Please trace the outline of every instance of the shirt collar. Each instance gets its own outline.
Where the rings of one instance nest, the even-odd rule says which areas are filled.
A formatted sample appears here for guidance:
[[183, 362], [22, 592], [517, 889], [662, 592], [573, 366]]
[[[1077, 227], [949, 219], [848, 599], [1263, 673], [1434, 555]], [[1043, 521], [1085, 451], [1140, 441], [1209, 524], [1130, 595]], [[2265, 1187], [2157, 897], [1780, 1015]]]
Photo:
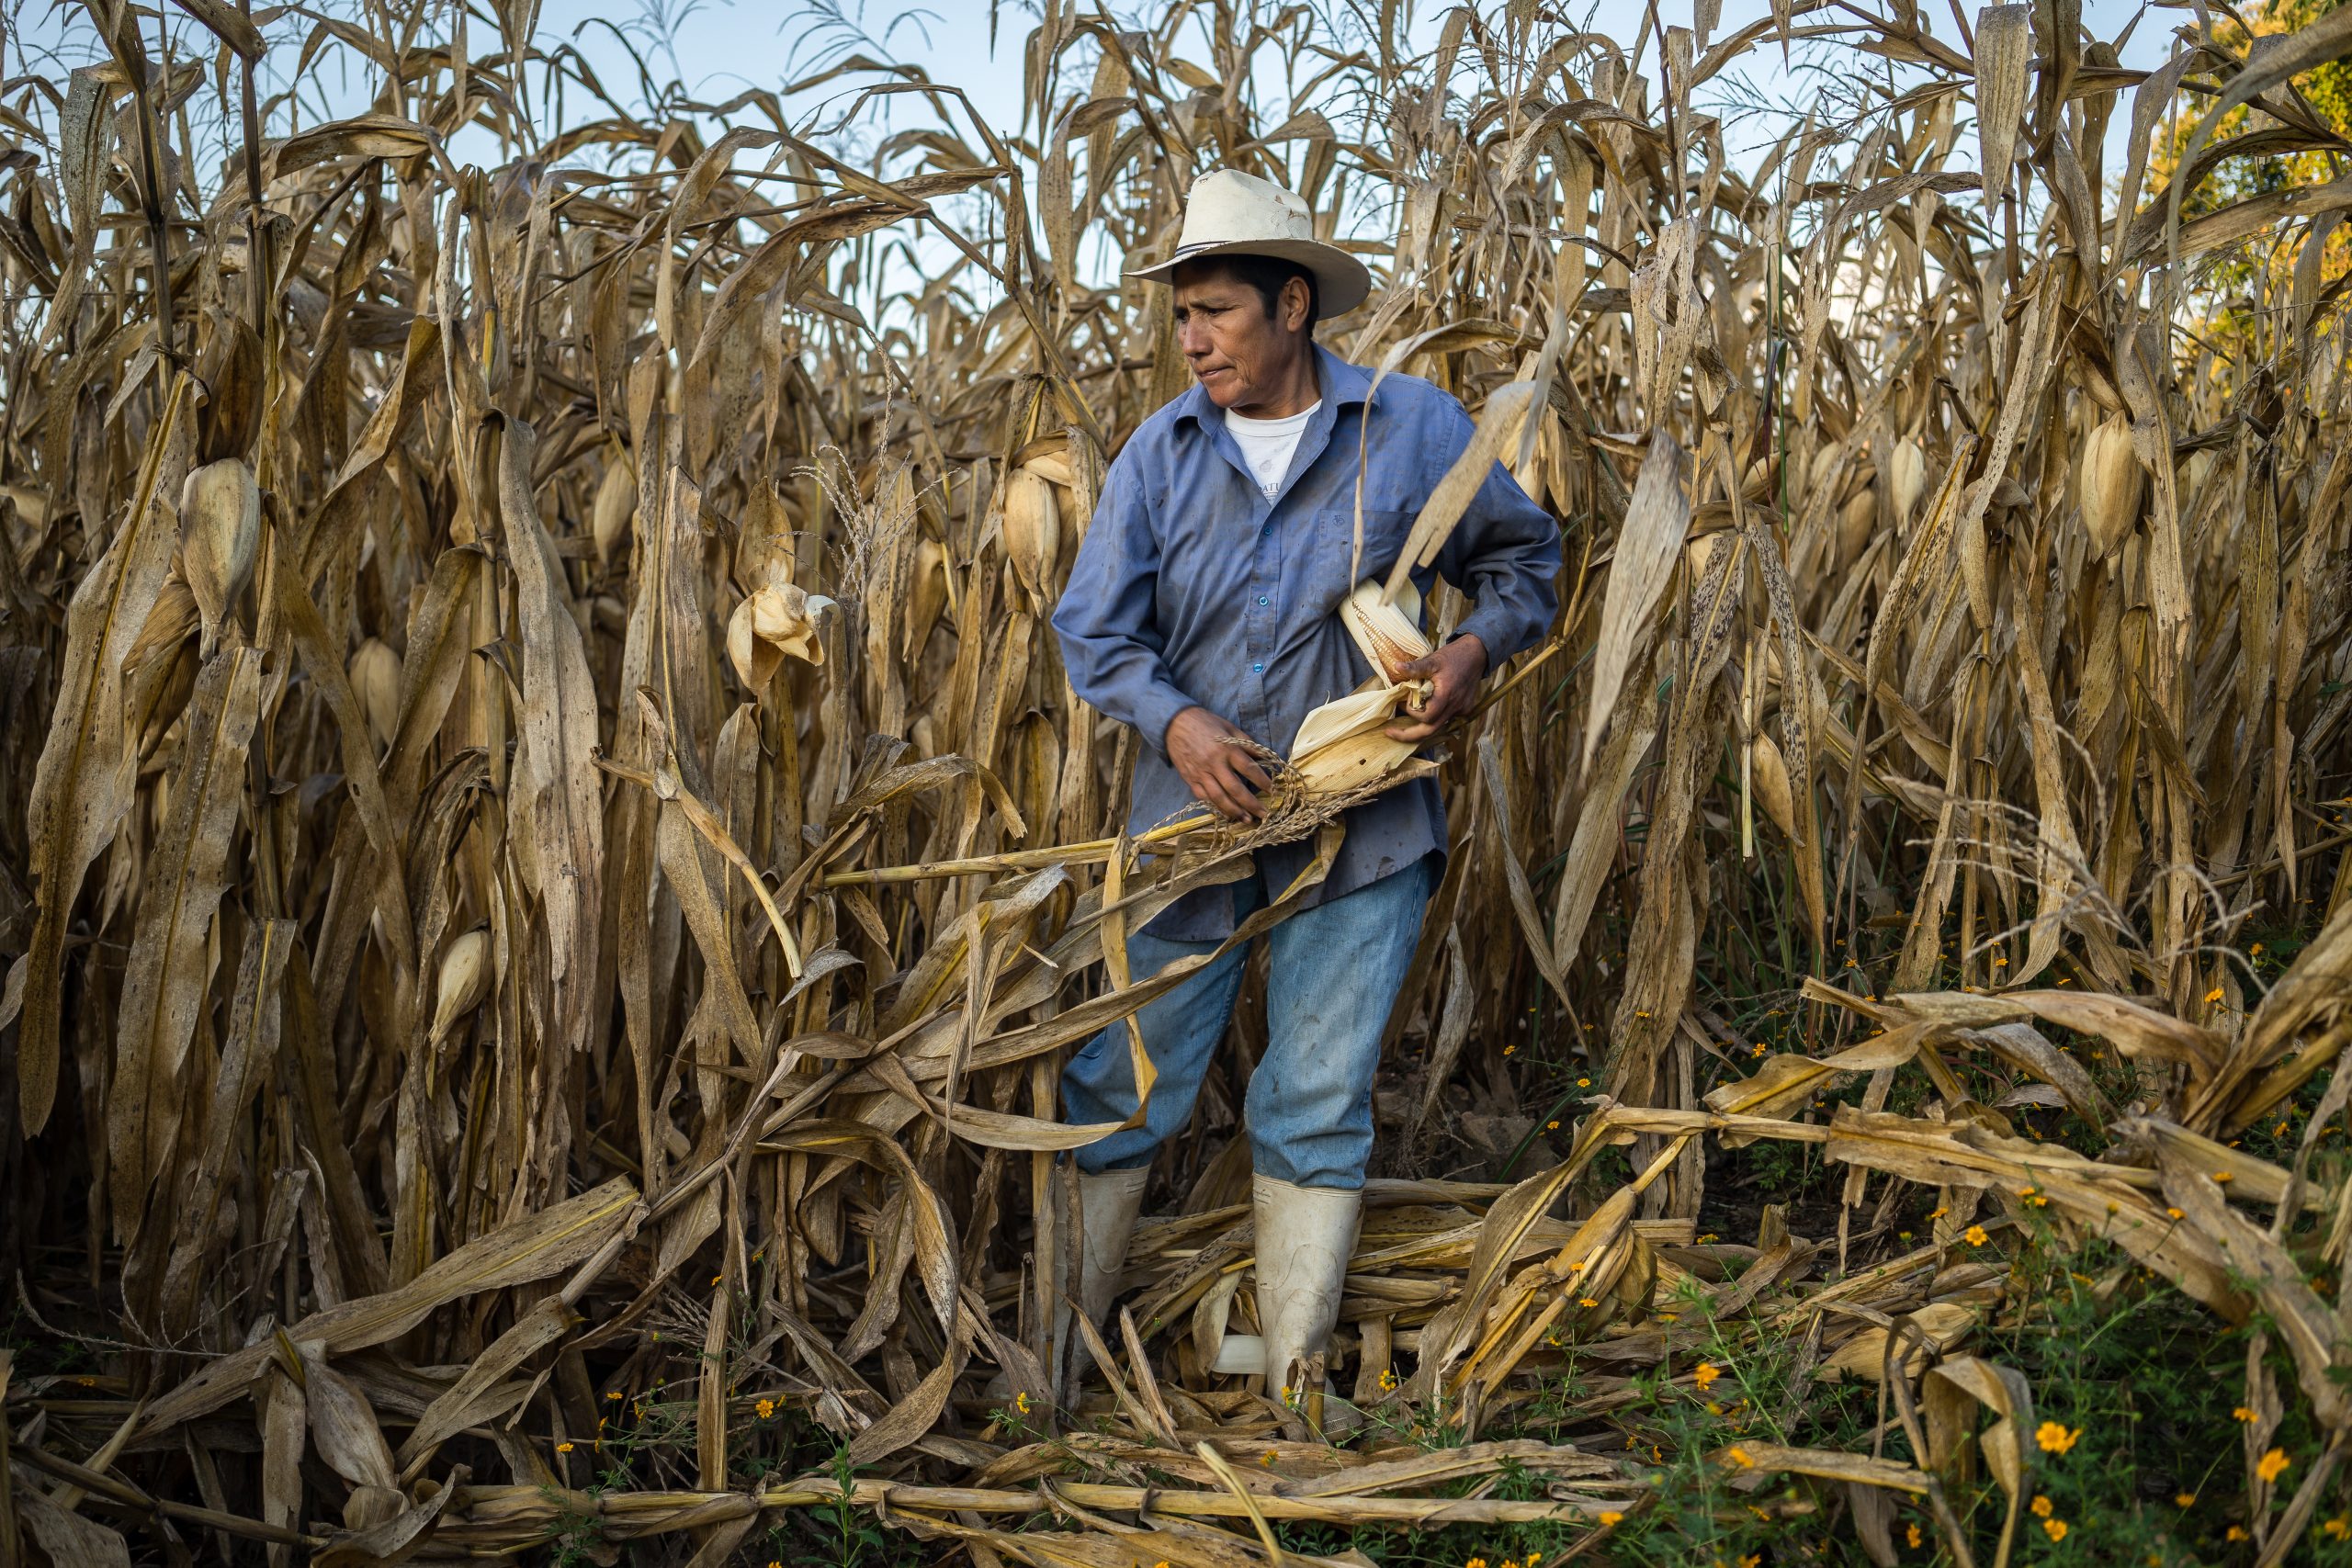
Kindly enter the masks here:
[[[1363, 405], [1368, 400], [1372, 380], [1365, 369], [1347, 362], [1318, 343], [1313, 346], [1317, 358], [1318, 378], [1324, 402], [1336, 408], [1351, 404]], [[1190, 419], [1197, 425], [1222, 424], [1222, 412], [1210, 399], [1197, 381], [1182, 396], [1176, 417], [1179, 421]]]

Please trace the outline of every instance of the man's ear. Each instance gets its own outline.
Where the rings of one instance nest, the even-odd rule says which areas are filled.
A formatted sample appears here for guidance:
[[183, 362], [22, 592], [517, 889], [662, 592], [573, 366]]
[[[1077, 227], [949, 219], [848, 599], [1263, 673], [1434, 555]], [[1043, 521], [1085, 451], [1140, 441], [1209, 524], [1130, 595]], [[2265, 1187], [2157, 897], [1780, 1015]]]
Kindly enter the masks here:
[[1303, 278], [1294, 276], [1284, 280], [1281, 296], [1283, 324], [1285, 331], [1295, 333], [1304, 329], [1311, 298], [1308, 284]]

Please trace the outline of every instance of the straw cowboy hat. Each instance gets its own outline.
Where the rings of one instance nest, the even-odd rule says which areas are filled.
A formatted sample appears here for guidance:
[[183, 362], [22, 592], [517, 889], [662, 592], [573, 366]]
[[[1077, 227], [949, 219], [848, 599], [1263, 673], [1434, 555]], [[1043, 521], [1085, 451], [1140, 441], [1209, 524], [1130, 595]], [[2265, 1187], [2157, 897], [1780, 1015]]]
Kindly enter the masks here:
[[1325, 319], [1336, 317], [1362, 303], [1370, 291], [1371, 276], [1363, 264], [1340, 248], [1314, 238], [1312, 213], [1302, 197], [1276, 184], [1236, 170], [1223, 169], [1203, 175], [1191, 188], [1178, 249], [1168, 261], [1130, 271], [1128, 276], [1170, 282], [1173, 269], [1183, 263], [1218, 254], [1239, 254], [1271, 256], [1296, 263], [1310, 272], [1317, 284], [1317, 314]]

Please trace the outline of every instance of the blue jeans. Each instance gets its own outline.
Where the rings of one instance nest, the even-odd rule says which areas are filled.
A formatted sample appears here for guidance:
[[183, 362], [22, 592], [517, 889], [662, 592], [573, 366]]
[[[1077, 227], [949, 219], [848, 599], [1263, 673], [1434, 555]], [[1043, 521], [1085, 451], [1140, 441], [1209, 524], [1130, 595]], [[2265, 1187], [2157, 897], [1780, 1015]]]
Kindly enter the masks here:
[[[1363, 1186], [1372, 1143], [1372, 1087], [1385, 1024], [1411, 960], [1442, 863], [1432, 854], [1360, 889], [1290, 916], [1269, 932], [1268, 1048], [1249, 1086], [1246, 1111], [1255, 1173], [1301, 1186], [1357, 1190]], [[1075, 1152], [1083, 1173], [1141, 1168], [1190, 1119], [1203, 1078], [1229, 1022], [1242, 979], [1247, 948], [1237, 948], [1139, 1010], [1136, 1016], [1157, 1076], [1143, 1126], [1122, 1130]], [[1074, 1123], [1124, 1121], [1137, 1103], [1125, 1025], [1123, 1021], [1100, 1032], [1067, 1064], [1061, 1082], [1064, 1116]], [[1126, 943], [1132, 979], [1143, 980], [1181, 957], [1215, 951], [1216, 942], [1172, 941], [1137, 932]], [[1236, 919], [1244, 919], [1267, 900], [1261, 876], [1232, 884]]]

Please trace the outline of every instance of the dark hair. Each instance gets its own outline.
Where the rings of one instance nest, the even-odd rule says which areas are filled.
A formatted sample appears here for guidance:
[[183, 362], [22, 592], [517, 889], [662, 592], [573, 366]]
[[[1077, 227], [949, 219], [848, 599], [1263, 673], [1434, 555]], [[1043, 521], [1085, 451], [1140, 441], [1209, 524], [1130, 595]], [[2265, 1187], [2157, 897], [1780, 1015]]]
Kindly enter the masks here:
[[1267, 317], [1273, 320], [1283, 287], [1294, 277], [1305, 282], [1307, 291], [1306, 331], [1310, 336], [1319, 315], [1319, 288], [1312, 272], [1300, 264], [1280, 257], [1255, 254], [1227, 252], [1201, 256], [1180, 263], [1173, 275], [1175, 279], [1185, 280], [1221, 275], [1252, 288], [1261, 299]]

